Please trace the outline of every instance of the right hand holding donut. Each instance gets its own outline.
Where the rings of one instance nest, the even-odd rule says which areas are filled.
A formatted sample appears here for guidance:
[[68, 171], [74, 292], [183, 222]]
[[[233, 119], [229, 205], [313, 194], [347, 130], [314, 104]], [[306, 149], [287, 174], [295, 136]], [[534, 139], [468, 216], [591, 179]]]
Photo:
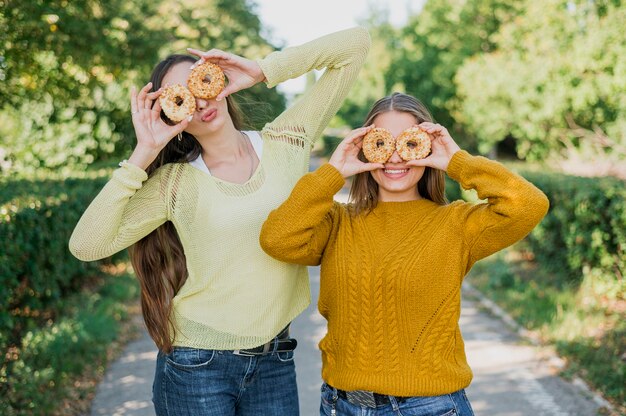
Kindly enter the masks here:
[[168, 125], [160, 117], [161, 107], [158, 98], [163, 89], [148, 93], [153, 84], [150, 81], [137, 93], [136, 88], [133, 86], [131, 90], [131, 108], [132, 120], [137, 139], [137, 145], [128, 161], [140, 167], [145, 170], [170, 140], [184, 130], [190, 122], [186, 119], [179, 123], [174, 125]]
[[236, 92], [250, 87], [264, 80], [265, 76], [257, 62], [240, 56], [217, 49], [213, 49], [209, 51], [205, 52], [196, 49], [188, 48], [189, 52], [201, 58], [194, 66], [207, 61], [216, 64], [221, 68], [228, 80], [228, 83], [222, 91], [216, 98], [218, 101]]
[[344, 178], [363, 172], [377, 169], [384, 168], [384, 165], [380, 163], [369, 163], [361, 161], [358, 156], [363, 144], [363, 137], [375, 126], [371, 125], [372, 126], [362, 127], [351, 131], [342, 142], [338, 145], [330, 159], [329, 163], [337, 169], [341, 173]]

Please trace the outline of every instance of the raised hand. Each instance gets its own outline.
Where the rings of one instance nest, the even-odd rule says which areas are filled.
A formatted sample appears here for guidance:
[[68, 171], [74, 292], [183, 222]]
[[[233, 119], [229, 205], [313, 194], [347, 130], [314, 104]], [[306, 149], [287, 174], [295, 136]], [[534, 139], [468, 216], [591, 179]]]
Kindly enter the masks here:
[[255, 61], [244, 58], [240, 56], [217, 49], [213, 49], [207, 52], [203, 52], [192, 48], [187, 48], [189, 52], [201, 58], [194, 66], [206, 61], [213, 63], [219, 66], [223, 71], [229, 82], [224, 89], [216, 98], [218, 101], [236, 92], [250, 87], [264, 80], [265, 76], [260, 67]]
[[432, 136], [431, 145], [431, 154], [426, 158], [419, 160], [412, 160], [407, 162], [407, 165], [412, 166], [427, 166], [445, 171], [446, 171], [449, 163], [452, 157], [460, 148], [452, 138], [446, 128], [438, 124], [428, 122], [424, 122], [418, 125], [421, 128]]
[[130, 162], [144, 169], [152, 162], [169, 141], [180, 133], [187, 127], [189, 120], [185, 120], [175, 125], [169, 125], [160, 118], [161, 107], [158, 99], [163, 89], [148, 93], [152, 86], [151, 82], [147, 84], [137, 93], [136, 88], [132, 86], [131, 93], [131, 107], [132, 121], [137, 139], [137, 145], [133, 153], [129, 159]]
[[330, 159], [329, 163], [335, 167], [340, 172], [344, 178], [366, 171], [370, 171], [385, 167], [380, 163], [366, 163], [358, 159], [358, 155], [362, 147], [363, 142], [363, 138], [375, 125], [359, 128], [351, 131], [342, 142], [338, 145]]

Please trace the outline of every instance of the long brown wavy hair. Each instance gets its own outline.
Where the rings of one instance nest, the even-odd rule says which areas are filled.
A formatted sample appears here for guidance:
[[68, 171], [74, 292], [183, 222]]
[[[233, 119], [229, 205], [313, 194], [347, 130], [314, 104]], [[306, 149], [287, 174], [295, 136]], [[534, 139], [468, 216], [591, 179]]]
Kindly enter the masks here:
[[[407, 112], [415, 117], [417, 124], [433, 121], [432, 117], [425, 105], [415, 98], [409, 95], [396, 92], [379, 100], [373, 105], [366, 118], [364, 126], [371, 125], [378, 114], [393, 111]], [[353, 179], [350, 191], [350, 200], [354, 207], [354, 214], [367, 213], [376, 207], [379, 197], [378, 193], [379, 187], [369, 171], [357, 174]], [[416, 185], [419, 195], [441, 205], [449, 203], [445, 196], [445, 175], [443, 171], [426, 166], [423, 176]], [[360, 160], [367, 162], [362, 150], [358, 154]]]
[[[172, 342], [175, 336], [175, 326], [171, 318], [173, 298], [185, 282], [188, 275], [186, 260], [181, 241], [172, 223], [168, 221], [132, 246], [129, 250], [132, 266], [140, 283], [142, 312], [146, 326], [151, 337], [160, 350], [166, 353], [172, 351]], [[169, 141], [151, 164], [147, 167], [146, 172], [150, 176], [160, 167], [169, 163], [185, 163], [195, 159], [202, 154], [202, 147], [193, 135], [183, 132], [179, 140], [175, 138]], [[151, 76], [152, 92], [161, 88], [163, 78], [174, 65], [185, 62], [193, 63], [198, 59], [192, 56], [175, 54], [169, 56], [155, 66]], [[236, 129], [241, 130], [244, 124], [243, 116], [233, 97], [226, 97], [229, 114]], [[167, 123], [172, 124], [162, 111], [161, 118]]]

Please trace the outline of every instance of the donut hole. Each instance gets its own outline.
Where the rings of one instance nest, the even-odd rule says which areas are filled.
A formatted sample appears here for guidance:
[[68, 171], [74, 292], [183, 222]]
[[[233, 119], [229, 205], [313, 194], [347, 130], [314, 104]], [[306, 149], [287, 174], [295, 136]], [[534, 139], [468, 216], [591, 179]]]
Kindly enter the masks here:
[[407, 148], [411, 149], [412, 150], [418, 147], [417, 142], [413, 141], [408, 141], [406, 144]]
[[203, 83], [210, 84], [212, 82], [212, 78], [208, 73], [207, 76], [206, 74], [202, 80]]
[[174, 101], [177, 106], [181, 106], [184, 102], [184, 98], [180, 96], [176, 96], [174, 100]]
[[380, 139], [376, 141], [376, 147], [379, 148], [384, 146], [385, 144], [384, 140], [383, 140]]

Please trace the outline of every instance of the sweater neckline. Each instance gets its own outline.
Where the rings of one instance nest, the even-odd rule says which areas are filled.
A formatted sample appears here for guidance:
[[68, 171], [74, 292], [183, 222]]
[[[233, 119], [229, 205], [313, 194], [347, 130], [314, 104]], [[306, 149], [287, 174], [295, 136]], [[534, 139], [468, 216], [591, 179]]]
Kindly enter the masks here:
[[[196, 171], [200, 172], [201, 176], [208, 178], [221, 187], [229, 187], [241, 189], [251, 188], [251, 184], [258, 182], [258, 178], [261, 174], [262, 170], [262, 165], [265, 158], [263, 156], [263, 145], [261, 135], [256, 131], [243, 131], [249, 138], [256, 154], [259, 160], [258, 164], [251, 176], [246, 182], [240, 183], [232, 182], [222, 179], [211, 174], [200, 154], [197, 159], [189, 163]], [[254, 185], [252, 188], [256, 188]]]
[[376, 207], [373, 211], [375, 213], [397, 213], [399, 214], [409, 212], [414, 212], [415, 210], [422, 209], [436, 205], [433, 201], [423, 198], [422, 199], [407, 201], [403, 201], [399, 202], [395, 201], [386, 201], [388, 202], [379, 201]]

